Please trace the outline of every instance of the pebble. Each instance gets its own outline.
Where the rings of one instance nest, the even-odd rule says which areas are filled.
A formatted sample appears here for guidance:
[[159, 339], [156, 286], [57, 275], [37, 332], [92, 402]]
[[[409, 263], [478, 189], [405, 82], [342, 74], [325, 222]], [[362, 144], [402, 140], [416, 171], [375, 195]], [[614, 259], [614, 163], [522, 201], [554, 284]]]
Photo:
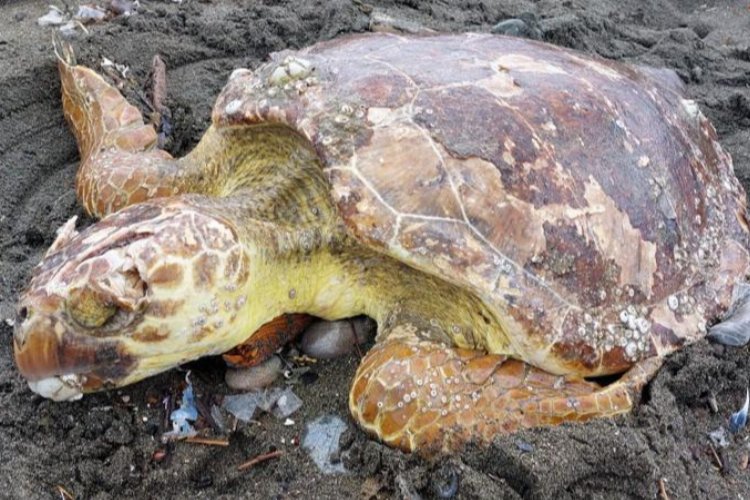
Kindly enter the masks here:
[[282, 371], [282, 364], [279, 356], [273, 356], [261, 364], [248, 368], [228, 368], [225, 375], [225, 382], [231, 389], [239, 391], [246, 391], [260, 389], [264, 388], [270, 385], [278, 378]]
[[362, 316], [354, 318], [336, 321], [319, 321], [312, 324], [304, 331], [300, 344], [301, 351], [311, 357], [321, 359], [332, 359], [346, 355], [354, 351], [356, 345], [366, 342], [373, 337], [375, 330], [375, 323], [367, 317]]
[[542, 32], [538, 27], [538, 23], [535, 16], [530, 13], [525, 13], [517, 18], [513, 18], [502, 21], [498, 23], [491, 28], [491, 33], [524, 38], [534, 39], [538, 40], [542, 38]]

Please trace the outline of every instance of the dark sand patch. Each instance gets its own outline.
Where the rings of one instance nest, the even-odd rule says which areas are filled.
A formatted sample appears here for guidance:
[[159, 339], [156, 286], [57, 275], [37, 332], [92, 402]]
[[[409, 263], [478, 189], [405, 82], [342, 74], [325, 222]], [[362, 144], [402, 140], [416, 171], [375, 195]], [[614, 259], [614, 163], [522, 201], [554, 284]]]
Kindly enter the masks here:
[[[146, 403], [178, 388], [184, 374], [174, 371], [117, 392], [90, 396], [71, 404], [55, 404], [32, 395], [12, 364], [11, 327], [0, 321], [0, 471], [0, 498], [60, 498], [54, 486], [61, 485], [81, 498], [141, 497], [355, 498], [365, 491], [379, 491], [378, 497], [435, 496], [457, 473], [459, 498], [656, 498], [661, 480], [670, 498], [733, 498], [750, 493], [750, 471], [739, 468], [749, 451], [746, 431], [733, 438], [729, 447], [716, 451], [724, 467], [719, 471], [706, 434], [726, 423], [727, 416], [742, 404], [749, 377], [748, 349], [726, 349], [703, 342], [671, 357], [644, 394], [643, 403], [632, 416], [580, 425], [530, 431], [499, 439], [491, 448], [474, 449], [440, 464], [426, 463], [368, 440], [348, 419], [346, 396], [357, 357], [317, 364], [318, 381], [294, 388], [305, 403], [291, 428], [268, 416], [234, 434], [226, 449], [179, 443], [167, 463], [152, 462], [161, 410]], [[487, 31], [498, 21], [527, 12], [536, 13], [544, 40], [605, 56], [675, 69], [688, 85], [688, 92], [713, 121], [746, 189], [750, 180], [750, 17], [745, 1], [618, 0], [526, 1], [370, 1], [393, 18], [417, 21], [438, 30]], [[129, 66], [137, 83], [145, 82], [152, 55], [159, 52], [168, 65], [169, 100], [177, 128], [170, 150], [180, 155], [193, 146], [207, 125], [212, 102], [233, 68], [257, 66], [272, 51], [366, 29], [370, 18], [358, 1], [235, 2], [186, 0], [182, 5], [145, 0], [140, 14], [99, 26], [77, 42], [80, 61], [96, 67], [101, 55]], [[74, 214], [83, 215], [72, 193], [78, 152], [60, 111], [58, 80], [50, 47], [50, 31], [36, 26], [36, 19], [46, 12], [45, 2], [13, 1], [0, 4], [0, 293], [0, 319], [13, 317], [16, 297], [61, 224]], [[340, 414], [348, 423], [349, 475], [321, 476], [303, 449], [289, 444], [309, 421], [326, 412]], [[221, 363], [206, 361], [192, 365], [198, 393], [224, 392]], [[245, 472], [236, 472], [236, 465], [273, 447], [284, 450], [284, 456]], [[718, 413], [713, 413], [708, 402], [712, 394], [718, 403]]]

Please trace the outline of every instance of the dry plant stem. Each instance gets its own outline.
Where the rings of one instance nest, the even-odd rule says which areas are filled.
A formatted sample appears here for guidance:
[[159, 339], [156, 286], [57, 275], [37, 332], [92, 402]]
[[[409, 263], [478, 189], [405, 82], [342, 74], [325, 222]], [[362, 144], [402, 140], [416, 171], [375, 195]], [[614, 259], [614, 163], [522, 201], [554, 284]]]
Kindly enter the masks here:
[[280, 449], [275, 451], [260, 455], [238, 466], [236, 470], [241, 471], [251, 468], [255, 465], [262, 462], [275, 458], [280, 457], [283, 453]]
[[659, 496], [660, 500], [670, 500], [670, 498], [667, 492], [666, 487], [665, 481], [662, 477], [660, 480], [659, 478]]
[[717, 452], [713, 445], [709, 445], [712, 453], [712, 455], [720, 471], [721, 471], [724, 467], [723, 463]]
[[74, 500], [75, 498], [74, 496], [61, 485], [57, 485], [56, 488], [62, 500]]
[[214, 439], [198, 437], [189, 437], [185, 439], [185, 442], [197, 444], [200, 444], [212, 446], [220, 446], [224, 447], [229, 446], [229, 441], [222, 439]]

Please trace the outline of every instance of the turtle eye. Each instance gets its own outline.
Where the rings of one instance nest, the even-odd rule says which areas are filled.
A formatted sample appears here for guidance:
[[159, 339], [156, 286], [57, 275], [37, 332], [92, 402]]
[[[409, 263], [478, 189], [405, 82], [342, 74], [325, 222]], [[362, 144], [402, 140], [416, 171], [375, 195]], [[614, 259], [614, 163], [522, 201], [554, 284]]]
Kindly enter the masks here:
[[90, 287], [76, 288], [71, 291], [66, 302], [66, 308], [68, 313], [73, 320], [80, 325], [86, 328], [97, 328], [102, 326], [117, 313], [118, 308], [114, 301], [108, 299], [106, 295]]

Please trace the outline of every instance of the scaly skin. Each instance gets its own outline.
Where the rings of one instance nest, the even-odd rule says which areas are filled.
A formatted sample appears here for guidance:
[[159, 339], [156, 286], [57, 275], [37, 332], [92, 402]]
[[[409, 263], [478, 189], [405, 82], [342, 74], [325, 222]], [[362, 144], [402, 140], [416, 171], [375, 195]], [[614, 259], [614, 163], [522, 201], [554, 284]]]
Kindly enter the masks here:
[[300, 135], [281, 125], [210, 128], [193, 152], [179, 161], [154, 148], [156, 134], [133, 107], [95, 73], [62, 56], [60, 63], [64, 111], [78, 140], [82, 160], [76, 189], [87, 212], [105, 219], [79, 234], [67, 225], [38, 269], [19, 303], [20, 319], [14, 338], [16, 362], [35, 390], [55, 399], [72, 399], [84, 392], [125, 385], [205, 355], [223, 353], [244, 342], [263, 325], [283, 314], [304, 313], [332, 320], [366, 313], [379, 323], [378, 345], [366, 356], [355, 377], [349, 402], [353, 415], [367, 431], [395, 447], [427, 453], [454, 448], [471, 439], [488, 441], [497, 435], [523, 428], [628, 412], [638, 390], [660, 364], [655, 358], [633, 368], [622, 380], [603, 389], [578, 377], [555, 376], [508, 357], [516, 355], [499, 311], [467, 291], [365, 247], [348, 234], [333, 203], [316, 154]]

